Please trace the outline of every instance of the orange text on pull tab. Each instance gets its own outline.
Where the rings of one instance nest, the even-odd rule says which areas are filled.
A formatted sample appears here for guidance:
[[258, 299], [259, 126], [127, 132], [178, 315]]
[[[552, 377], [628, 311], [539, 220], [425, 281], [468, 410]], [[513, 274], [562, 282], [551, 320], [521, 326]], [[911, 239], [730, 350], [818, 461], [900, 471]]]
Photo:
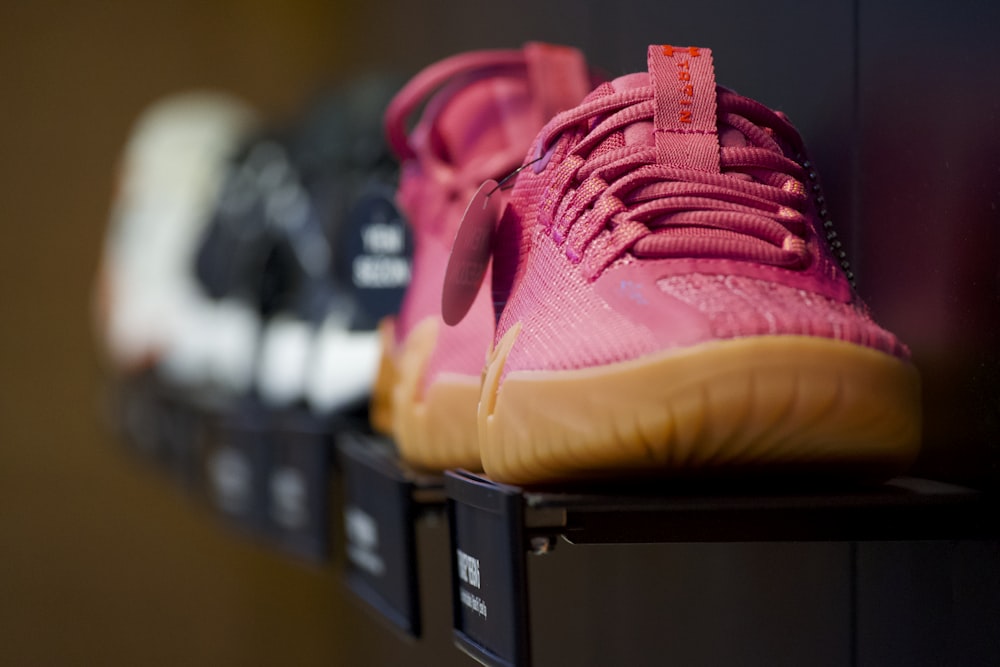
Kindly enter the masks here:
[[687, 51], [691, 57], [699, 57], [700, 55], [698, 47], [676, 47], [669, 45], [662, 45], [662, 51], [664, 56], [673, 57], [675, 51]]
[[[683, 106], [690, 106], [693, 104], [694, 92], [694, 86], [690, 83], [691, 79], [689, 61], [685, 60], [677, 63], [678, 71], [678, 81], [682, 84], [680, 88], [681, 98], [678, 103]], [[691, 57], [699, 57], [700, 53], [698, 47], [691, 47], [681, 48], [668, 45], [662, 45], [663, 55], [667, 57], [674, 57], [675, 51], [680, 52], [686, 52]], [[678, 122], [688, 124], [692, 123], [692, 111], [683, 109], [679, 113]]]

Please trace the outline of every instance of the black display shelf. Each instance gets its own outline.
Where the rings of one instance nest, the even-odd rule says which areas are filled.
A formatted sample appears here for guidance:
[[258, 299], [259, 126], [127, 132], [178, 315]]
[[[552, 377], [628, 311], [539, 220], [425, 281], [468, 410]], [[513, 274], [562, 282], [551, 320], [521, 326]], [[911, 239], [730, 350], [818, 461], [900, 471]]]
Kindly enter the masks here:
[[559, 537], [576, 544], [725, 542], [938, 540], [988, 539], [1000, 536], [998, 497], [971, 489], [924, 479], [900, 478], [876, 486], [843, 487], [812, 480], [813, 488], [774, 483], [751, 485], [744, 483], [642, 482], [626, 486], [597, 486], [566, 489], [525, 489], [493, 482], [484, 476], [462, 471], [447, 472], [445, 480], [452, 544], [453, 621], [456, 645], [485, 665], [519, 667], [531, 664], [526, 553], [546, 553]]
[[[1000, 503], [996, 494], [926, 479], [900, 478], [869, 486], [812, 478], [793, 485], [786, 480], [632, 480], [625, 484], [582, 483], [572, 486], [525, 488], [495, 483], [483, 475], [457, 470], [438, 476], [412, 469], [400, 460], [391, 441], [372, 435], [356, 416], [322, 420], [302, 407], [275, 411], [250, 399], [223, 406], [171, 391], [148, 374], [113, 393], [116, 424], [136, 455], [154, 465], [201, 502], [209, 504], [226, 523], [266, 546], [315, 563], [326, 563], [334, 550], [341, 558], [346, 586], [377, 616], [406, 637], [421, 638], [424, 629], [416, 533], [422, 517], [447, 513], [453, 635], [459, 648], [486, 666], [523, 667], [532, 665], [528, 554], [545, 554], [561, 539], [572, 544], [815, 542], [863, 543], [851, 551], [865, 556], [846, 576], [865, 592], [885, 576], [870, 571], [880, 553], [878, 543], [934, 541], [993, 543], [1000, 537]], [[885, 639], [871, 623], [862, 627], [872, 646]], [[342, 518], [344, 539], [334, 544], [332, 527]], [[885, 600], [865, 607], [866, 619], [885, 607]], [[953, 567], [946, 558], [934, 567]]]
[[351, 421], [352, 416], [325, 417], [315, 415], [302, 405], [276, 409], [264, 405], [252, 397], [235, 398], [169, 387], [151, 372], [124, 379], [110, 385], [111, 419], [126, 445], [139, 458], [167, 476], [170, 481], [201, 503], [208, 505], [227, 526], [265, 546], [313, 563], [325, 563], [329, 558], [331, 547], [331, 499], [333, 479], [333, 434]]

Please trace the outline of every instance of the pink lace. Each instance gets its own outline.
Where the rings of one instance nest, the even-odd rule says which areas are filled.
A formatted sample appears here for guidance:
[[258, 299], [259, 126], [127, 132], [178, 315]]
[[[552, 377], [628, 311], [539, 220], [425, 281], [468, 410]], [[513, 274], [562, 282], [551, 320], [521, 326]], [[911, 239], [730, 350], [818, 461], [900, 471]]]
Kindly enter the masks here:
[[[742, 134], [747, 145], [721, 145], [719, 173], [658, 163], [656, 146], [623, 146], [608, 139], [634, 122], [653, 121], [655, 106], [653, 86], [609, 93], [555, 116], [543, 130], [537, 156], [554, 154], [560, 135], [570, 132], [574, 139], [564, 160], [557, 166], [540, 208], [540, 220], [574, 263], [584, 262], [585, 272], [591, 279], [627, 252], [638, 258], [727, 258], [796, 269], [805, 268], [813, 260], [806, 241], [809, 230], [806, 212], [805, 170], [782, 151], [782, 143], [800, 151], [801, 141], [789, 122], [762, 105], [720, 87], [716, 90], [720, 130]], [[542, 158], [538, 170], [547, 162]]]

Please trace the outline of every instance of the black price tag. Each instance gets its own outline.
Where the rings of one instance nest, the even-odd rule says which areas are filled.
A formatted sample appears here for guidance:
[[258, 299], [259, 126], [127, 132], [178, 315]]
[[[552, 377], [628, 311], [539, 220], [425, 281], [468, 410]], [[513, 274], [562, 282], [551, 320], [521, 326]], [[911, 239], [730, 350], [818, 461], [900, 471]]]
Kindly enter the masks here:
[[260, 415], [251, 409], [241, 409], [221, 421], [218, 429], [207, 445], [204, 462], [204, 477], [211, 503], [222, 516], [241, 530], [256, 534], [263, 529], [266, 503], [267, 437]]
[[518, 667], [530, 664], [530, 651], [525, 549], [523, 527], [524, 510], [520, 491], [461, 472], [447, 472], [445, 481], [451, 536], [451, 547], [453, 618], [456, 641], [460, 648], [487, 665]]
[[176, 396], [162, 396], [158, 402], [158, 414], [159, 438], [162, 444], [160, 463], [172, 478], [183, 488], [189, 490], [197, 489], [201, 482], [201, 464], [205, 430], [204, 417], [196, 407]]
[[344, 434], [339, 445], [343, 484], [344, 558], [346, 566], [346, 581], [351, 590], [394, 626], [414, 637], [420, 636], [421, 624], [414, 522], [417, 514], [414, 498], [414, 483], [398, 465], [395, 456], [382, 441]]
[[286, 552], [314, 561], [325, 560], [329, 554], [331, 461], [331, 436], [320, 420], [304, 413], [287, 416], [279, 421], [270, 441], [267, 470], [264, 476], [266, 501], [264, 518], [269, 542]]
[[123, 381], [114, 388], [115, 411], [114, 418], [120, 434], [133, 452], [145, 461], [154, 465], [187, 490], [196, 490], [202, 483], [201, 461], [203, 454], [205, 423], [202, 413], [184, 396], [163, 385], [152, 373], [146, 373]]
[[156, 464], [162, 459], [163, 439], [161, 435], [161, 421], [158, 383], [151, 374], [141, 374], [137, 376], [122, 380], [113, 387], [114, 415], [115, 424], [122, 438], [131, 451], [144, 461]]

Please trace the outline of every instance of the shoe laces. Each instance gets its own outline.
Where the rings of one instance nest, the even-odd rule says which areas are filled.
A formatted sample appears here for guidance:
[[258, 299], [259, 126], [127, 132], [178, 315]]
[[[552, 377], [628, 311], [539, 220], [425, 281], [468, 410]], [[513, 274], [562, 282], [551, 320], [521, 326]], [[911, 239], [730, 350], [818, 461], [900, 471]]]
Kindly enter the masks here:
[[813, 261], [807, 241], [811, 233], [807, 215], [806, 170], [787, 156], [783, 146], [801, 152], [801, 140], [792, 125], [780, 114], [722, 87], [716, 88], [720, 149], [718, 173], [658, 162], [657, 147], [616, 142], [613, 137], [635, 122], [653, 122], [656, 106], [652, 84], [599, 96], [553, 118], [542, 131], [537, 153], [539, 172], [557, 149], [567, 150], [545, 190], [539, 211], [539, 221], [574, 263], [583, 263], [585, 275], [592, 279], [618, 259], [707, 258], [754, 262], [794, 270], [804, 269]]

